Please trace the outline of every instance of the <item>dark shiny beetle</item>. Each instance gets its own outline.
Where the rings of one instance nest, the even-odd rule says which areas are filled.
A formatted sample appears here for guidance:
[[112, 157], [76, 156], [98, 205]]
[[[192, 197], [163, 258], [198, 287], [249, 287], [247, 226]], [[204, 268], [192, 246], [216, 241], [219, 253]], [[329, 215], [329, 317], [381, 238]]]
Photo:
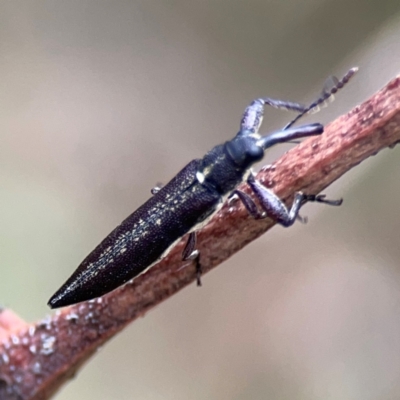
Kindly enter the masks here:
[[[98, 297], [107, 293], [141, 274], [166, 255], [173, 245], [189, 232], [188, 240], [182, 255], [183, 261], [192, 260], [196, 266], [197, 280], [199, 286], [201, 272], [200, 255], [196, 248], [196, 230], [217, 212], [227, 197], [236, 194], [253, 217], [260, 218], [267, 216], [286, 227], [292, 225], [298, 216], [299, 209], [305, 201], [317, 201], [335, 205], [341, 203], [326, 200], [321, 196], [296, 193], [292, 207], [288, 210], [282, 201], [255, 179], [251, 171], [252, 165], [262, 159], [266, 149], [276, 144], [293, 141], [305, 137], [322, 134], [323, 126], [317, 123], [292, 128], [294, 123], [304, 115], [315, 110], [348, 82], [357, 70], [353, 67], [340, 81], [335, 78], [330, 88], [325, 90], [319, 99], [307, 107], [294, 103], [275, 100], [268, 98], [254, 100], [246, 109], [242, 119], [239, 132], [233, 139], [215, 147], [202, 158], [193, 160], [186, 166], [164, 187], [153, 191], [154, 195], [116, 228], [90, 253], [64, 285], [53, 295], [49, 302], [50, 307], [55, 308], [69, 305]], [[258, 131], [261, 124], [265, 105], [296, 111], [300, 114], [283, 129], [266, 136], [259, 135]], [[257, 198], [263, 210], [259, 211], [250, 196], [236, 189], [243, 180], [247, 182]]]

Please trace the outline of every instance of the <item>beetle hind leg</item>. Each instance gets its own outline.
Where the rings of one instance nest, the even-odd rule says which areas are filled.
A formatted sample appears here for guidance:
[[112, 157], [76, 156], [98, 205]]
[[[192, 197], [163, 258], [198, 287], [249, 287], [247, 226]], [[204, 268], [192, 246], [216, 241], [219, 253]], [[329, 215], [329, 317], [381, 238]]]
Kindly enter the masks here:
[[200, 261], [200, 253], [196, 248], [195, 250], [197, 239], [196, 232], [190, 232], [187, 242], [183, 250], [182, 255], [182, 261], [193, 261], [195, 265], [197, 286], [202, 286], [201, 282], [202, 268]]

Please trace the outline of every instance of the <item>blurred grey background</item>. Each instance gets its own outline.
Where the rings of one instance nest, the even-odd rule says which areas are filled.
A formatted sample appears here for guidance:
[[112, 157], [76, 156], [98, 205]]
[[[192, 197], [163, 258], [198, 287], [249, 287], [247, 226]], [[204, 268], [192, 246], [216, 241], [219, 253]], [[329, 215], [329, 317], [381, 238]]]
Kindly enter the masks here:
[[[308, 120], [327, 122], [364, 100], [400, 71], [400, 1], [369, 0], [241, 1], [212, 0], [138, 1], [29, 1], [0, 2], [0, 247], [1, 261], [0, 302], [30, 321], [48, 314], [47, 299], [106, 234], [150, 196], [150, 189], [158, 182], [167, 182], [185, 163], [236, 134], [243, 109], [254, 97], [265, 96], [304, 102], [313, 100], [330, 74], [342, 75], [350, 66], [360, 65], [360, 73], [331, 106]], [[277, 227], [207, 276], [201, 291], [192, 285], [139, 320], [108, 344], [56, 398], [60, 399], [257, 399], [400, 399], [400, 148], [384, 151], [360, 165], [328, 189], [329, 196], [346, 198], [340, 210], [316, 205], [304, 208], [310, 222], [287, 230]], [[283, 125], [292, 115], [268, 109], [263, 128], [265, 132]], [[270, 151], [263, 163], [270, 163], [289, 146]]]

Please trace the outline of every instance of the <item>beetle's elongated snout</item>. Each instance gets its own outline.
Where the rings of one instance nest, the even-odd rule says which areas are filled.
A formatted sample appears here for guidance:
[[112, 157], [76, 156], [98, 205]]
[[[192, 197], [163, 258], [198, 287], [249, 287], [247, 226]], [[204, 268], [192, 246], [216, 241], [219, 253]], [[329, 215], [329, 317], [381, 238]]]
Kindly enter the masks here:
[[258, 140], [257, 144], [263, 148], [264, 150], [276, 144], [288, 142], [294, 140], [301, 139], [306, 137], [318, 135], [323, 133], [324, 129], [323, 125], [318, 123], [314, 123], [279, 131], [273, 133]]

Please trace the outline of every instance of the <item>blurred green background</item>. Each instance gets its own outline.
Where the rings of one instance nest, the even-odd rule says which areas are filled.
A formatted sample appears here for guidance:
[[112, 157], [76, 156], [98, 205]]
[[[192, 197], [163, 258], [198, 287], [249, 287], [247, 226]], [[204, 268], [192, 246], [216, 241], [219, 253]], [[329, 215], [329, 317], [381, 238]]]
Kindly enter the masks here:
[[[184, 164], [236, 134], [242, 111], [253, 98], [265, 96], [304, 102], [314, 100], [328, 74], [342, 75], [350, 66], [359, 65], [360, 73], [331, 106], [307, 120], [327, 122], [364, 100], [400, 71], [400, 1], [305, 0], [269, 1], [178, 0], [172, 1], [17, 1], [0, 2], [0, 247], [1, 261], [0, 302], [30, 321], [48, 314], [47, 300], [102, 238], [151, 195], [149, 190], [158, 182], [167, 182]], [[56, 399], [219, 399], [400, 399], [400, 148], [381, 152], [343, 177], [327, 191], [331, 198], [344, 197], [346, 202], [338, 209], [315, 205], [304, 208], [310, 222], [287, 230], [277, 227], [205, 277], [203, 289], [190, 286], [116, 336], [62, 391]], [[268, 109], [263, 129], [264, 133], [283, 125], [292, 115]], [[290, 146], [270, 151], [263, 163], [269, 163]]]

